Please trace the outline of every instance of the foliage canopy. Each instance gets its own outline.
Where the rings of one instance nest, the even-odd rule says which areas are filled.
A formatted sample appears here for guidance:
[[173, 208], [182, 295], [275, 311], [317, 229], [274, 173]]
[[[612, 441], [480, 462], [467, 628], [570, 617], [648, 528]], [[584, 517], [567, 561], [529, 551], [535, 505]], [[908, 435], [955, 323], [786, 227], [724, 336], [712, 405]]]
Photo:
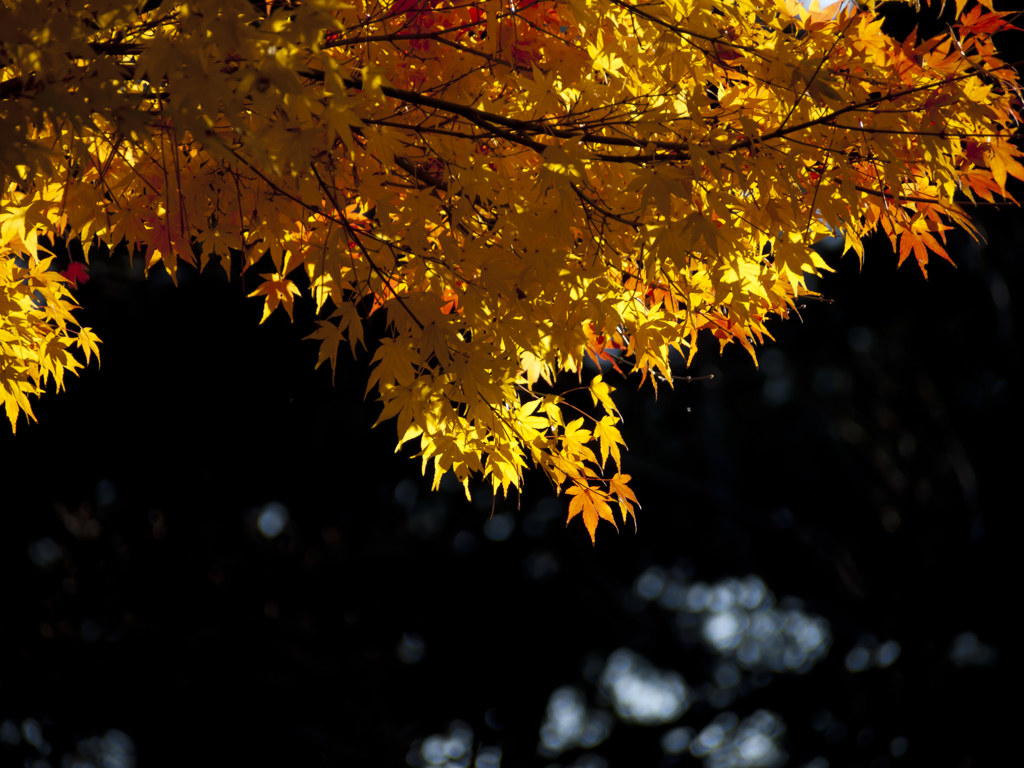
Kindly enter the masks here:
[[[264, 317], [308, 294], [317, 308], [318, 366], [363, 342], [365, 319], [383, 312], [387, 331], [376, 345], [369, 382], [383, 406], [380, 420], [396, 420], [399, 445], [417, 439], [424, 469], [433, 464], [435, 488], [448, 471], [466, 486], [475, 474], [507, 494], [531, 462], [570, 497], [569, 518], [581, 515], [592, 540], [599, 520], [625, 521], [638, 503], [620, 466], [620, 416], [603, 375], [583, 383], [584, 359], [653, 384], [671, 382], [670, 349], [692, 360], [699, 341], [737, 342], [754, 356], [770, 316], [787, 317], [807, 290], [804, 277], [829, 267], [811, 246], [836, 232], [863, 261], [865, 235], [880, 227], [904, 261], [912, 256], [923, 272], [954, 224], [974, 231], [960, 203], [1006, 197], [1007, 174], [1024, 178], [1011, 137], [1016, 123], [1017, 74], [996, 56], [992, 35], [1011, 26], [987, 1], [956, 0], [956, 21], [939, 37], [893, 40], [873, 6], [807, 10], [793, 0], [485, 0], [309, 0], [158, 2], [119, 0], [4, 0], [0, 13], [0, 386], [12, 428], [52, 377], [57, 386], [97, 350], [96, 334], [75, 324], [71, 281], [53, 269], [52, 243], [79, 239], [88, 253], [118, 244], [176, 279], [178, 264], [251, 268], [268, 254], [273, 266], [252, 295], [264, 297]], [[583, 411], [556, 385], [559, 373], [574, 373], [594, 406]]]

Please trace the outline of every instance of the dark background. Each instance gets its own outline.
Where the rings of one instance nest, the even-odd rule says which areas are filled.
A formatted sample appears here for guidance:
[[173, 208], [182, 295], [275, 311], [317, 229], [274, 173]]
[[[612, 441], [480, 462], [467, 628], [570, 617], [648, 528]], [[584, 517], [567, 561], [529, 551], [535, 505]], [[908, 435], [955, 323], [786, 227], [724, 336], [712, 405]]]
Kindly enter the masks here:
[[[861, 272], [854, 256], [828, 255], [837, 271], [819, 282], [832, 304], [807, 303], [798, 319], [776, 323], [758, 371], [742, 349], [702, 350], [691, 372], [716, 378], [653, 393], [616, 380], [629, 448], [623, 463], [643, 504], [637, 533], [602, 523], [593, 548], [579, 520], [564, 528], [565, 500], [553, 501], [543, 476], [532, 472], [521, 500], [496, 500], [480, 491], [472, 504], [450, 487], [432, 495], [416, 461], [394, 453], [394, 426], [371, 429], [379, 407], [363, 400], [369, 354], [340, 359], [335, 386], [326, 365], [315, 373], [312, 307], [298, 304], [293, 326], [281, 311], [259, 327], [262, 302], [222, 272], [145, 280], [121, 257], [94, 262], [91, 280], [80, 289], [81, 319], [103, 338], [103, 361], [34, 406], [39, 422], [0, 436], [4, 490], [0, 504], [0, 764], [104, 759], [95, 739], [116, 729], [129, 736], [138, 766], [193, 764], [402, 765], [421, 740], [461, 719], [473, 729], [473, 743], [501, 747], [503, 765], [598, 765], [584, 751], [617, 766], [698, 765], [695, 757], [666, 755], [658, 739], [679, 724], [699, 732], [721, 712], [773, 711], [786, 725], [778, 740], [792, 766], [956, 765], [991, 765], [1017, 754], [1014, 708], [998, 698], [1015, 691], [1011, 600], [1020, 565], [1008, 522], [1019, 509], [1022, 261], [1024, 221], [1018, 209], [980, 209], [985, 245], [954, 235], [955, 268], [935, 258], [927, 283], [911, 262], [899, 270], [886, 242], [875, 243]], [[757, 574], [777, 598], [792, 596], [829, 623], [829, 653], [805, 674], [744, 675], [726, 703], [714, 694], [718, 654], [674, 629], [673, 613], [639, 598], [633, 583], [649, 567], [673, 568], [691, 584]], [[552, 690], [573, 684], [595, 709], [608, 708], [594, 677], [605, 657], [622, 646], [685, 678], [695, 702], [677, 722], [650, 727], [617, 722], [603, 743], [550, 758], [538, 756], [538, 734]], [[896, 663], [852, 673], [847, 654], [892, 639], [900, 645]], [[288, 508], [288, 525], [275, 539], [260, 534], [255, 520], [271, 501]]]

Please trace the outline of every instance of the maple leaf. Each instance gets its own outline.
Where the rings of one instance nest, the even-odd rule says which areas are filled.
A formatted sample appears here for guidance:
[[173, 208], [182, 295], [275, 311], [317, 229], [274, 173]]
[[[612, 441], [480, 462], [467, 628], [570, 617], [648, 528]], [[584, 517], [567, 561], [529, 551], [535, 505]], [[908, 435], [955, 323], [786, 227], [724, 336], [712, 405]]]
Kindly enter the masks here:
[[100, 359], [100, 355], [98, 345], [101, 341], [89, 327], [82, 327], [77, 334], [75, 342], [82, 350], [86, 359], [86, 364], [91, 363], [91, 356], [95, 354], [99, 367]]
[[627, 514], [633, 519], [635, 530], [636, 528], [636, 518], [633, 509], [633, 505], [640, 506], [631, 488], [627, 484], [631, 480], [631, 476], [617, 473], [609, 481], [609, 491], [615, 496], [620, 508], [620, 513], [625, 524]]
[[621, 460], [618, 445], [626, 446], [616, 425], [617, 419], [610, 415], [606, 415], [595, 425], [594, 436], [598, 438], [602, 457], [601, 464], [602, 470], [606, 463], [610, 452], [618, 468], [621, 469]]
[[591, 379], [588, 385], [593, 401], [594, 406], [601, 404], [609, 415], [613, 414], [618, 415], [618, 411], [614, 403], [611, 398], [611, 394], [615, 389], [604, 381], [602, 375], [599, 374]]
[[288, 313], [289, 319], [293, 321], [293, 297], [301, 294], [298, 287], [290, 280], [277, 273], [261, 274], [265, 282], [247, 296], [252, 297], [261, 295], [265, 296], [264, 309], [260, 324], [264, 322], [280, 304]]
[[593, 438], [590, 430], [582, 429], [584, 419], [580, 417], [567, 424], [561, 437], [564, 451], [568, 455], [581, 457], [596, 464], [597, 462], [595, 454], [585, 444]]
[[595, 532], [600, 518], [611, 522], [617, 528], [613, 513], [607, 502], [606, 496], [598, 490], [587, 485], [574, 485], [567, 490], [567, 494], [573, 497], [570, 503], [566, 525], [577, 515], [581, 513], [585, 525], [593, 544], [596, 544]]
[[408, 344], [401, 340], [383, 338], [371, 361], [371, 365], [376, 364], [371, 373], [366, 390], [367, 394], [378, 381], [385, 385], [395, 385], [406, 386], [410, 385], [415, 377], [414, 367], [417, 363], [416, 357]]
[[[363, 331], [362, 320], [353, 304], [346, 302], [329, 316], [327, 320], [317, 321], [318, 326], [317, 330], [303, 338], [320, 340], [321, 344], [317, 363], [315, 368], [319, 368], [322, 363], [329, 360], [332, 368], [332, 384], [337, 366], [338, 345], [347, 338], [350, 343], [352, 354], [355, 355], [357, 344], [363, 343]], [[337, 318], [337, 323], [331, 322]]]
[[71, 262], [67, 268], [59, 273], [67, 279], [71, 284], [77, 287], [80, 284], [85, 284], [90, 278], [87, 265], [80, 262]]
[[985, 156], [990, 170], [996, 183], [1001, 191], [1005, 193], [1008, 173], [1019, 179], [1024, 180], [1024, 167], [1015, 158], [1021, 152], [1007, 142], [997, 140], [988, 147]]
[[534, 415], [543, 402], [540, 398], [527, 403], [519, 409], [516, 415], [515, 424], [518, 430], [528, 443], [537, 440], [552, 424], [550, 417], [545, 417]]

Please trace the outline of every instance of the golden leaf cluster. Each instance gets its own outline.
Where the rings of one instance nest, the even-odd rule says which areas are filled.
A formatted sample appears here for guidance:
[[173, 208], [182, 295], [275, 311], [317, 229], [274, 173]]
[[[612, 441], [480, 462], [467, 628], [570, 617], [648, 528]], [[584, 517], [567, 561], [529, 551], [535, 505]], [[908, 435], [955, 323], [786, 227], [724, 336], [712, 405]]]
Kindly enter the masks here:
[[[49, 381], [81, 366], [68, 350], [96, 351], [95, 335], [74, 325], [72, 298], [45, 250], [58, 239], [123, 246], [176, 279], [178, 265], [273, 263], [257, 290], [268, 314], [308, 295], [318, 311], [319, 365], [364, 342], [364, 320], [379, 312], [387, 332], [373, 341], [369, 386], [398, 430], [399, 445], [413, 440], [436, 485], [450, 472], [467, 488], [473, 475], [506, 493], [522, 485], [525, 468], [539, 466], [593, 536], [599, 521], [633, 516], [636, 499], [620, 466], [621, 418], [602, 375], [583, 380], [585, 361], [657, 384], [672, 381], [671, 350], [690, 360], [705, 337], [756, 352], [772, 315], [785, 318], [809, 292], [804, 277], [829, 268], [812, 246], [836, 234], [863, 260], [865, 235], [880, 227], [903, 260], [912, 257], [924, 272], [933, 253], [944, 258], [947, 229], [971, 226], [962, 205], [1006, 196], [1007, 176], [1024, 177], [1011, 136], [1019, 118], [1016, 73], [997, 57], [992, 36], [1010, 25], [987, 1], [956, 0], [958, 22], [933, 39], [887, 37], [874, 4], [809, 10], [793, 0], [528, 0], [467, 3], [450, 0], [164, 0], [4, 0], [0, 12], [0, 386], [12, 426]], [[559, 374], [572, 374], [594, 408], [572, 397]]]

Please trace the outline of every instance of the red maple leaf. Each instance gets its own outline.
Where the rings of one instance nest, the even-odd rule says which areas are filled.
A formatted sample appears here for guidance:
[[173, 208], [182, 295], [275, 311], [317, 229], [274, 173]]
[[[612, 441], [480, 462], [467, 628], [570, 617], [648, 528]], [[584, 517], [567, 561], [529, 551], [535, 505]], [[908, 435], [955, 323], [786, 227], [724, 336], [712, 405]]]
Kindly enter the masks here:
[[80, 284], [85, 284], [90, 278], [88, 272], [88, 268], [84, 263], [72, 261], [69, 265], [67, 269], [60, 272], [61, 275], [66, 278], [76, 287]]

